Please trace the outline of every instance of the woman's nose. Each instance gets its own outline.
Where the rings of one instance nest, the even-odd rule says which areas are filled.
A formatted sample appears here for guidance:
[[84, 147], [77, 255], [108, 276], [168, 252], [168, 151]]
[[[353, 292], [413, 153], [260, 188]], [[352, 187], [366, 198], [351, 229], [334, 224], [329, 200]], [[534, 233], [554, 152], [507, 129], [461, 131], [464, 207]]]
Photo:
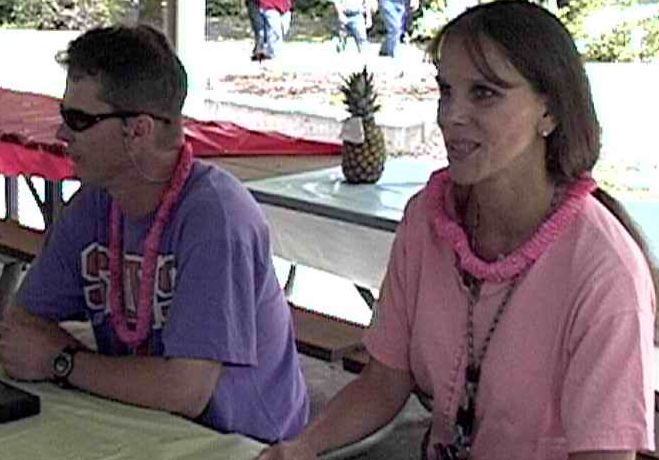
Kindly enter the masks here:
[[467, 123], [471, 116], [471, 109], [469, 104], [465, 101], [452, 96], [448, 97], [440, 98], [438, 102], [437, 119], [439, 126], [463, 124]]

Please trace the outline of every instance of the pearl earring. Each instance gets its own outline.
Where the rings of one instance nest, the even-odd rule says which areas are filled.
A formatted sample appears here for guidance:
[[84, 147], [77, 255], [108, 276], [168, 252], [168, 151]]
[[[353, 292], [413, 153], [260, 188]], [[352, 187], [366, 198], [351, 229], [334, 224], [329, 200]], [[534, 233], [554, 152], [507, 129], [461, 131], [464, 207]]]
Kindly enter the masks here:
[[549, 135], [549, 132], [546, 130], [542, 130], [544, 131], [541, 131], [541, 135], [544, 139], [545, 138]]

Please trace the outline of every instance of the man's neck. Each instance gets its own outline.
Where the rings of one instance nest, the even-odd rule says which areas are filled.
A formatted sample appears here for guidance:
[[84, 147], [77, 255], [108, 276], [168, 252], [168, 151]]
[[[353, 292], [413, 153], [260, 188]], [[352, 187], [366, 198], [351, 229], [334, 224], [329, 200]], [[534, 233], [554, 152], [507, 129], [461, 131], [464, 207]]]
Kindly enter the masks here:
[[129, 188], [124, 188], [108, 192], [117, 203], [123, 214], [130, 219], [138, 219], [147, 215], [157, 210], [164, 192], [169, 183], [141, 183]]
[[[107, 191], [117, 203], [122, 212], [129, 218], [136, 219], [147, 215], [157, 210], [165, 190], [169, 187], [171, 179], [176, 169], [179, 151], [174, 150], [159, 152], [154, 155], [149, 155], [150, 161], [142, 167], [129, 170], [124, 177], [117, 178], [116, 183], [108, 185]], [[143, 170], [149, 171], [151, 177], [163, 178], [157, 182], [144, 176]]]

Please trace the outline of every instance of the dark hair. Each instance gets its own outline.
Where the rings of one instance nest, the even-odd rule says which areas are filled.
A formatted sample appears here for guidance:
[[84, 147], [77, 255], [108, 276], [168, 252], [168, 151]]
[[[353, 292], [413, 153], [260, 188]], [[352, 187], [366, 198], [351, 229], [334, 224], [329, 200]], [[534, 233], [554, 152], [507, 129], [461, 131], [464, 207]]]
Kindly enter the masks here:
[[[501, 84], [501, 80], [489, 65], [483, 49], [483, 40], [487, 39], [494, 43], [537, 93], [546, 97], [549, 111], [556, 123], [556, 128], [547, 138], [546, 164], [550, 178], [559, 185], [572, 182], [584, 174], [591, 172], [599, 157], [600, 149], [600, 127], [594, 107], [588, 79], [579, 53], [569, 32], [557, 18], [543, 7], [523, 0], [499, 0], [470, 8], [452, 20], [435, 35], [429, 47], [429, 54], [437, 66], [442, 42], [447, 37], [457, 35], [462, 39], [473, 62], [484, 77]], [[621, 223], [641, 248], [648, 262], [652, 266], [647, 246], [639, 231], [620, 203], [599, 187], [593, 194]]]
[[181, 62], [163, 34], [150, 26], [142, 25], [131, 27], [119, 25], [92, 29], [72, 41], [65, 52], [58, 57], [58, 61], [68, 67], [69, 77], [75, 80], [86, 76], [99, 77], [101, 84], [101, 92], [99, 98], [116, 108], [121, 110], [153, 113], [172, 120], [180, 119], [183, 105], [187, 92], [187, 74]]

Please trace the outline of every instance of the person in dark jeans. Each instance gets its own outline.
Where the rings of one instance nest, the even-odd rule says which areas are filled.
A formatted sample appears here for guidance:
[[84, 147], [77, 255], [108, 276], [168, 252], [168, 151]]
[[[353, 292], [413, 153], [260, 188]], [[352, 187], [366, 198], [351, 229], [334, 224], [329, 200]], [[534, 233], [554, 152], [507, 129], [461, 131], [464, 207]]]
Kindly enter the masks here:
[[260, 61], [273, 58], [280, 53], [283, 42], [287, 35], [290, 28], [292, 3], [292, 0], [246, 0], [246, 4], [251, 25], [254, 35], [255, 44], [252, 52], [251, 59]]
[[250, 23], [254, 36], [254, 45], [251, 57], [252, 60], [257, 60], [263, 47], [263, 43], [261, 41], [261, 36], [260, 32], [263, 28], [263, 22], [259, 13], [258, 0], [245, 0]]

